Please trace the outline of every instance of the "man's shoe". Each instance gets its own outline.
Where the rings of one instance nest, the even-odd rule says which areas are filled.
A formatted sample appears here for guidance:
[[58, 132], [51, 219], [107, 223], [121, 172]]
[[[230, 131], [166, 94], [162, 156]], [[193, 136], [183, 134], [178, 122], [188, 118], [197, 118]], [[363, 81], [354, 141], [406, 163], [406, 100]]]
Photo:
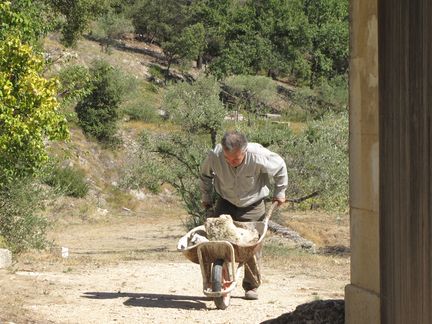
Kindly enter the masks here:
[[258, 295], [257, 290], [256, 288], [249, 290], [245, 292], [245, 299], [250, 300], [256, 300], [258, 299]]

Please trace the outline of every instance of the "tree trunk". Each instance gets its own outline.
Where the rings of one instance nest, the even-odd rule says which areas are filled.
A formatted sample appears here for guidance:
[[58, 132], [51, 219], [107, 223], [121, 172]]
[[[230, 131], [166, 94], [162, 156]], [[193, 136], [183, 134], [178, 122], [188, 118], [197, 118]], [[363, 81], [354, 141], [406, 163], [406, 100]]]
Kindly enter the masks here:
[[214, 148], [216, 145], [216, 141], [217, 131], [214, 129], [213, 128], [210, 132], [211, 138], [212, 147]]
[[170, 58], [168, 58], [166, 71], [165, 72], [165, 78], [164, 82], [166, 86], [169, 78], [170, 68], [172, 61], [172, 59]]
[[203, 61], [202, 55], [200, 55], [202, 54], [198, 55], [197, 60], [197, 69], [201, 70], [202, 69]]

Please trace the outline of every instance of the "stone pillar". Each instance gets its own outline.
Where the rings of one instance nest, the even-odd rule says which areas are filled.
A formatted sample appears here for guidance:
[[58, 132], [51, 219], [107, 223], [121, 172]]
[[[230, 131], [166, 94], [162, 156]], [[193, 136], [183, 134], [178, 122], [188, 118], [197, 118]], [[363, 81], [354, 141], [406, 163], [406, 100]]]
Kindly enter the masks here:
[[380, 270], [379, 247], [379, 119], [378, 58], [378, 0], [350, 0], [351, 23], [350, 28], [350, 88], [349, 92], [350, 102], [350, 187], [351, 283], [346, 286], [345, 294], [346, 308], [345, 323], [350, 324], [380, 324]]

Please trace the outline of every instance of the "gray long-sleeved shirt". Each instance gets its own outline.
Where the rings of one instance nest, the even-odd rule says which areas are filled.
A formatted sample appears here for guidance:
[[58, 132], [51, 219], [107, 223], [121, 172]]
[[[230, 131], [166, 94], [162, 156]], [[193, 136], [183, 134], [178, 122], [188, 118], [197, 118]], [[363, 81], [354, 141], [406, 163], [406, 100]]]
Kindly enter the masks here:
[[201, 172], [200, 176], [201, 180], [200, 186], [202, 197], [202, 202], [210, 204], [212, 201], [212, 194], [213, 186], [218, 194], [224, 199], [239, 207], [245, 207], [250, 205], [259, 200], [268, 196], [269, 192], [270, 179], [273, 178], [274, 182], [274, 198], [285, 198], [285, 192], [288, 182], [288, 178], [286, 165], [283, 159], [277, 154], [256, 143], [248, 143], [245, 158], [242, 164], [237, 167], [230, 166], [225, 160], [221, 144], [218, 144], [208, 155], [201, 166]]

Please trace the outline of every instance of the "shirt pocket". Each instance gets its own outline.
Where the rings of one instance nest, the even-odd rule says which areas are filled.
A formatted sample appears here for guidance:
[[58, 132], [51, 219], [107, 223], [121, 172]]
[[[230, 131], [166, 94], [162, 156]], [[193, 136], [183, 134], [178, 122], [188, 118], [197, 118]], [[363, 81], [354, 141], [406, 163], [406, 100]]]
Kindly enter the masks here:
[[245, 192], [249, 192], [250, 191], [254, 188], [255, 184], [255, 177], [252, 175], [248, 175], [243, 177], [239, 180], [241, 188], [241, 191]]

